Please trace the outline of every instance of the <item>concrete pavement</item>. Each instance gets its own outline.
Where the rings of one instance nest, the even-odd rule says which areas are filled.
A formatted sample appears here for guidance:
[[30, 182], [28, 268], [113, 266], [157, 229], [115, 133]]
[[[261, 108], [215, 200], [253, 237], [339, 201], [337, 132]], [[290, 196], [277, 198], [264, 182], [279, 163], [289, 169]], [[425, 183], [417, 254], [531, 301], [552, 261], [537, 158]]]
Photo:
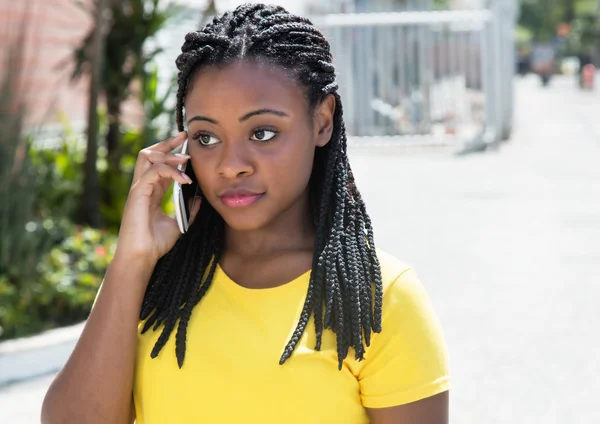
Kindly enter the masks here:
[[557, 78], [547, 90], [540, 88], [537, 79], [528, 78], [517, 82], [516, 132], [513, 139], [499, 150], [457, 158], [442, 156], [389, 156], [376, 152], [353, 156], [353, 164], [378, 229], [376, 236], [380, 245], [413, 265], [428, 288], [447, 335], [454, 378], [452, 398], [452, 422], [462, 424], [487, 423], [600, 423], [597, 397], [600, 392], [600, 351], [598, 301], [600, 294], [600, 92], [584, 93], [577, 90], [571, 78]]
[[49, 375], [40, 378], [0, 388], [0, 422], [3, 424], [31, 424], [40, 423], [41, 407], [45, 394], [55, 375]]
[[[597, 398], [600, 393], [600, 349], [598, 304], [600, 297], [600, 92], [582, 93], [571, 78], [557, 78], [548, 89], [542, 89], [533, 77], [517, 81], [516, 130], [513, 139], [496, 151], [454, 158], [446, 152], [397, 153], [390, 149], [352, 149], [351, 155], [354, 171], [373, 218], [379, 246], [414, 266], [427, 288], [447, 335], [453, 379], [451, 423], [465, 424], [496, 423], [600, 423]], [[1, 422], [20, 424], [39, 422], [39, 406], [52, 377], [0, 389]]]

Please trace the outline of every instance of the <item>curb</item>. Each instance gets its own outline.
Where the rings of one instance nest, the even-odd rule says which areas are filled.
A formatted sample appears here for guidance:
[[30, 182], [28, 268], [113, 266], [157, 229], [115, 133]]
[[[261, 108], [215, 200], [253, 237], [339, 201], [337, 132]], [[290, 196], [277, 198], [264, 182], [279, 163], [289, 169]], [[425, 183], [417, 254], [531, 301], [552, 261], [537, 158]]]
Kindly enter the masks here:
[[0, 387], [12, 383], [58, 371], [65, 364], [82, 332], [85, 322], [71, 326], [50, 330], [35, 336], [7, 341], [0, 343]]

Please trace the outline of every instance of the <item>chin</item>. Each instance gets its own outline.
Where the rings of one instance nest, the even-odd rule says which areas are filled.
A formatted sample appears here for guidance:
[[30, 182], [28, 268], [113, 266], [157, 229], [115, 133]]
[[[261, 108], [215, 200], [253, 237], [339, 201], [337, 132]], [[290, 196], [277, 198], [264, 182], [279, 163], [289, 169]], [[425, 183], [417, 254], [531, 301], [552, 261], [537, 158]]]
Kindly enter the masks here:
[[252, 210], [254, 208], [245, 208], [233, 209], [221, 207], [222, 208], [215, 208], [217, 212], [223, 219], [228, 227], [237, 231], [251, 231], [260, 229], [268, 226], [271, 221], [270, 215], [260, 208]]
[[222, 215], [223, 218], [227, 226], [234, 230], [239, 231], [249, 231], [258, 230], [268, 225], [269, 220], [264, 217], [254, 217], [250, 214], [243, 216], [230, 216], [233, 214], [228, 214], [228, 216]]

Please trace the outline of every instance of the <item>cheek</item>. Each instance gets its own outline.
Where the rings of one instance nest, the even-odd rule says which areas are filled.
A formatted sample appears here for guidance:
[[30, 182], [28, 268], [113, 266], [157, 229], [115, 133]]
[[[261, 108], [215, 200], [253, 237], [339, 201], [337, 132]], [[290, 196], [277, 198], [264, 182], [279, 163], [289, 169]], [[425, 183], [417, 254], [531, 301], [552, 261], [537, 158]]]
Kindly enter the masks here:
[[280, 152], [270, 160], [271, 166], [267, 167], [267, 172], [275, 172], [278, 174], [270, 179], [276, 178], [279, 184], [284, 184], [293, 186], [302, 185], [301, 190], [306, 186], [312, 172], [314, 157], [314, 146], [310, 145], [310, 140], [303, 140], [293, 144], [293, 146]]
[[209, 171], [210, 167], [208, 162], [204, 159], [201, 160], [194, 156], [191, 160], [192, 168], [198, 182], [203, 191], [210, 186], [211, 182], [212, 172]]

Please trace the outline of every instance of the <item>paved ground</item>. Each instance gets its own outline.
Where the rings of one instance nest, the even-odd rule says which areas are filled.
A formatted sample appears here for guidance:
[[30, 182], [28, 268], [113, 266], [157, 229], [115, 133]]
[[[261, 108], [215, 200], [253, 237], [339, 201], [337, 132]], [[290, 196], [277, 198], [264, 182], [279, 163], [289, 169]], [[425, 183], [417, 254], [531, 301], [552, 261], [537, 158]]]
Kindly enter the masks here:
[[0, 422], [3, 424], [34, 424], [40, 422], [41, 405], [45, 394], [55, 375], [50, 375], [38, 379], [16, 384], [6, 387], [0, 389]]
[[378, 230], [379, 244], [409, 262], [416, 268], [430, 292], [445, 329], [450, 349], [454, 379], [452, 422], [461, 424], [498, 423], [599, 423], [600, 419], [597, 397], [600, 393], [600, 348], [598, 303], [600, 299], [600, 93], [583, 93], [576, 90], [570, 79], [558, 80], [546, 90], [540, 88], [536, 79], [526, 79], [518, 82], [515, 138], [498, 151], [457, 158], [442, 156], [410, 156], [394, 157], [378, 154], [355, 156], [354, 163]]
[[[444, 327], [450, 349], [454, 382], [452, 398], [452, 422], [460, 424], [501, 423], [600, 423], [597, 398], [600, 393], [600, 348], [598, 303], [600, 299], [600, 92], [582, 93], [575, 88], [571, 79], [556, 79], [550, 88], [541, 89], [533, 78], [518, 81], [515, 137], [499, 150], [457, 158], [446, 153], [395, 153], [390, 149], [352, 150], [354, 170], [376, 225], [378, 245], [415, 266], [427, 286]], [[40, 402], [52, 378], [48, 377], [0, 390], [0, 409], [3, 423], [21, 424], [38, 422]]]

